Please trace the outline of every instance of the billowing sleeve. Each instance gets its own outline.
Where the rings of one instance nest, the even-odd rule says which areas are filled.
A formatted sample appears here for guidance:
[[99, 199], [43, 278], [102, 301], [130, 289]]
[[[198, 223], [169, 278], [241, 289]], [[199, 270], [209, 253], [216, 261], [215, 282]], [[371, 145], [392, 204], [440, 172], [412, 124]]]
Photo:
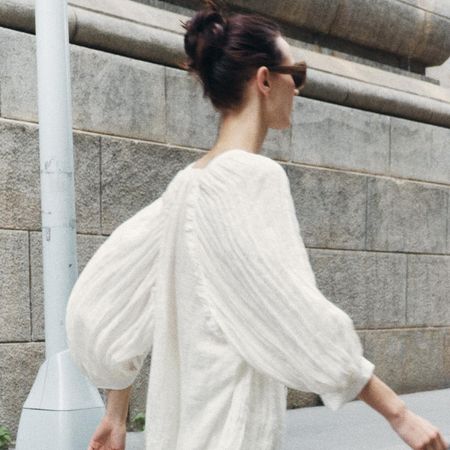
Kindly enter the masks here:
[[239, 164], [231, 164], [232, 158], [223, 159], [220, 170], [212, 170], [200, 190], [196, 211], [197, 243], [201, 267], [203, 291], [212, 315], [226, 338], [239, 354], [255, 369], [276, 379], [292, 389], [317, 393], [330, 410], [336, 410], [357, 396], [371, 377], [375, 366], [363, 356], [362, 346], [352, 320], [345, 312], [327, 299], [318, 288], [300, 232], [288, 178], [282, 166], [269, 158], [253, 155], [249, 163], [248, 158], [239, 159]]
[[159, 244], [162, 232], [162, 197], [159, 197], [116, 228], [97, 250], [81, 272], [71, 291], [66, 310], [65, 323], [69, 352], [74, 362], [96, 387], [110, 389], [123, 389], [132, 385], [152, 346], [154, 323], [154, 295], [157, 276]]

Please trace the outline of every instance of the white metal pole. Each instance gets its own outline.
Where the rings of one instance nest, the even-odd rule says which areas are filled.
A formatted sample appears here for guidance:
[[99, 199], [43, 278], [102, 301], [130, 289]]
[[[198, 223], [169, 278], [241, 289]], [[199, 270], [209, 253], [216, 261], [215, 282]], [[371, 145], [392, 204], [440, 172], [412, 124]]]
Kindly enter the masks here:
[[41, 199], [43, 272], [45, 320], [45, 361], [40, 368], [22, 411], [16, 443], [16, 450], [44, 449], [49, 450], [77, 450], [86, 448], [90, 437], [104, 414], [104, 405], [98, 391], [73, 363], [68, 352], [64, 321], [67, 301], [78, 274], [76, 251], [76, 222], [74, 184], [74, 167], [71, 104], [71, 79], [68, 28], [67, 0], [36, 0], [36, 43], [38, 94]]
[[36, 35], [39, 125], [42, 238], [43, 262], [43, 277], [45, 308], [45, 339], [47, 359], [67, 347], [63, 320], [65, 305], [64, 299], [69, 297], [70, 291], [77, 277], [77, 272], [74, 188], [74, 169], [72, 131], [69, 54], [66, 50], [67, 45], [67, 23], [66, 0], [36, 0]]

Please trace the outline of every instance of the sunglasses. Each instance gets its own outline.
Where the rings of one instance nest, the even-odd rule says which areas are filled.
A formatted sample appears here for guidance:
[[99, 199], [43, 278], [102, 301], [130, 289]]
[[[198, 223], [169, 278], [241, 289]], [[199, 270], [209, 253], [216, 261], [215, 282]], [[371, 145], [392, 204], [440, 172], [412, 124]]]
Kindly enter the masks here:
[[295, 84], [295, 88], [299, 90], [303, 89], [306, 81], [306, 77], [307, 67], [306, 62], [301, 61], [291, 65], [275, 65], [271, 66], [271, 65], [266, 66], [270, 71], [287, 74], [291, 75], [293, 79]]

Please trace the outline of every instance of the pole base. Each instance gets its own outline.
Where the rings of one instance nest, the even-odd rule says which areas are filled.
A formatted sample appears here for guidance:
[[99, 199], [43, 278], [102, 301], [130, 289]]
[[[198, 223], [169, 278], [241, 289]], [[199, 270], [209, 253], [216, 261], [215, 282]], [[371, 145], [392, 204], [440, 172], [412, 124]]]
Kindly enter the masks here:
[[101, 408], [94, 408], [86, 410], [56, 411], [25, 409], [24, 407], [21, 415], [19, 429], [16, 442], [15, 450], [86, 450], [93, 433], [104, 415], [104, 410]]
[[16, 450], [85, 450], [92, 435], [105, 413], [105, 406], [97, 388], [82, 374], [72, 360], [67, 349], [52, 356], [41, 365], [35, 381], [23, 407], [19, 424], [16, 442]]

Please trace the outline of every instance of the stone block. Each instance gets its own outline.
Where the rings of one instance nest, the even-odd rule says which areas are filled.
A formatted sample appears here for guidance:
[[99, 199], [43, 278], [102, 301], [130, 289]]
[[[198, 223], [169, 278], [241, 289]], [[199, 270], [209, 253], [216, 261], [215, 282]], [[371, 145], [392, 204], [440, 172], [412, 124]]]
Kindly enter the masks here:
[[[41, 208], [40, 163], [38, 129], [36, 125], [0, 120], [0, 226], [5, 228], [40, 229], [42, 225]], [[73, 137], [74, 172], [77, 221], [77, 232], [99, 233], [100, 228], [100, 182], [99, 137], [84, 133], [74, 132]]]
[[72, 46], [71, 51], [73, 114], [74, 127], [79, 129], [120, 136], [159, 141], [163, 141], [165, 136], [165, 105], [164, 66], [128, 58], [104, 52], [96, 51], [82, 47]]
[[372, 173], [385, 173], [389, 165], [389, 117], [375, 113], [342, 106], [307, 98], [298, 97], [294, 103], [292, 131], [291, 154], [292, 161], [313, 165], [362, 171]]
[[177, 172], [198, 158], [198, 153], [162, 145], [131, 140], [102, 137], [102, 234], [109, 234], [119, 225], [140, 210], [158, 198], [164, 191]]
[[364, 176], [335, 171], [318, 169], [311, 169], [288, 164], [285, 168], [290, 181], [290, 185], [301, 233], [305, 246], [312, 247], [351, 249], [363, 249], [365, 244], [366, 202], [366, 177]]
[[398, 394], [405, 394], [414, 392], [445, 388], [449, 386], [448, 373], [444, 366], [444, 353], [449, 352], [444, 347], [444, 336], [447, 330], [443, 328], [417, 328], [413, 329], [367, 330], [365, 340], [366, 357], [375, 365], [375, 373]]
[[430, 255], [422, 255], [408, 254], [407, 285], [407, 324], [421, 326], [450, 326], [450, 256]]
[[450, 136], [450, 129], [412, 121], [395, 117], [391, 117], [391, 151], [390, 168], [387, 173], [393, 176], [450, 184], [450, 154], [449, 150]]
[[[165, 136], [165, 107], [164, 66], [70, 44], [72, 111], [73, 128], [77, 129], [136, 138], [163, 141]], [[2, 117], [18, 119], [34, 122], [38, 122], [37, 99], [36, 51], [35, 36], [11, 30], [0, 28], [0, 59], [1, 113]]]
[[412, 182], [397, 179], [377, 178], [369, 178], [368, 183], [367, 228], [367, 250], [396, 251], [442, 253], [446, 253], [447, 215], [447, 205], [448, 189], [434, 186], [429, 184]]
[[449, 254], [450, 254], [450, 188], [447, 192], [447, 239], [446, 237], [447, 243], [447, 249], [446, 253]]
[[[373, 2], [369, 0], [362, 0], [355, 2], [341, 4], [335, 19], [327, 33], [341, 37], [364, 46], [378, 48], [397, 55], [416, 54], [416, 46], [422, 35], [421, 24], [425, 22], [425, 12], [420, 9], [412, 8], [402, 2], [390, 1]], [[395, 22], [396, 26], [392, 26]]]
[[0, 92], [1, 116], [4, 118], [12, 118], [32, 122], [38, 122], [38, 115], [36, 53], [35, 36], [30, 34], [9, 29], [4, 28], [0, 28], [0, 61], [2, 61], [0, 68]]
[[[0, 272], [0, 341], [26, 341], [30, 339], [31, 319], [30, 320], [29, 275], [29, 252], [28, 231], [4, 230], [0, 230], [0, 255], [1, 259]], [[0, 381], [2, 372], [0, 370]]]
[[291, 159], [291, 153], [290, 144], [292, 129], [292, 124], [289, 128], [283, 129], [279, 129], [269, 128], [263, 145], [261, 150], [261, 154], [270, 157], [274, 159], [279, 160], [287, 161]]
[[450, 371], [450, 327], [446, 327], [448, 328], [443, 329], [444, 335], [444, 373], [447, 374], [447, 387], [450, 387], [450, 375], [449, 377]]
[[[31, 276], [31, 294], [32, 316], [32, 340], [45, 340], [45, 335], [44, 326], [45, 322], [44, 313], [44, 295], [43, 278], [42, 255], [42, 232], [30, 232], [30, 239]], [[77, 234], [77, 250], [78, 274], [80, 274], [89, 260], [97, 249], [103, 243], [106, 238], [105, 236], [83, 235]], [[65, 299], [66, 303], [69, 300]]]
[[214, 145], [219, 124], [219, 113], [215, 111], [209, 98], [203, 98], [203, 89], [199, 81], [185, 71], [169, 67], [166, 67], [167, 124], [166, 143], [202, 149], [208, 149]]
[[292, 389], [288, 387], [287, 404], [287, 409], [293, 409], [305, 407], [320, 406], [323, 404], [320, 398], [317, 394], [310, 392], [305, 392]]
[[73, 137], [74, 173], [75, 189], [77, 232], [95, 234], [100, 233], [101, 228], [100, 219], [100, 185], [101, 181], [100, 166], [100, 137], [88, 133], [74, 132]]
[[438, 2], [431, 0], [402, 0], [406, 3], [408, 3], [415, 7], [424, 9], [429, 12], [432, 12], [439, 15], [450, 19], [450, 6], [447, 2], [443, 2], [439, 1]]
[[348, 314], [353, 320], [355, 327], [369, 328], [405, 325], [406, 304], [405, 300], [406, 282], [406, 255], [389, 253], [375, 252], [309, 249], [311, 265], [315, 274], [317, 286], [328, 300], [334, 303]]
[[14, 343], [0, 344], [0, 423], [9, 429], [14, 439], [17, 433], [22, 407], [30, 391], [40, 367], [45, 360], [45, 344], [41, 342], [34, 342], [32, 343]]
[[36, 229], [41, 227], [40, 192], [40, 170], [38, 136], [38, 130], [36, 126], [22, 123], [0, 120], [0, 228]]

